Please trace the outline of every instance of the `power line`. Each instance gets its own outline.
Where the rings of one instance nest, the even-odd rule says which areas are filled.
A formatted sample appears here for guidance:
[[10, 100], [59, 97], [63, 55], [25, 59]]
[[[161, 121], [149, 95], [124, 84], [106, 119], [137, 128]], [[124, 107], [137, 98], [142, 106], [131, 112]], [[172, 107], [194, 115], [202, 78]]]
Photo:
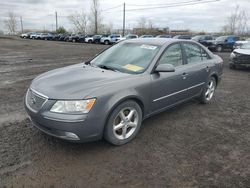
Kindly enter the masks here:
[[[205, 1], [199, 0], [195, 0], [197, 1], [191, 1], [183, 3], [176, 4], [178, 3], [169, 4], [162, 6], [147, 7], [141, 8], [134, 8], [128, 9], [125, 11], [141, 11], [146, 10], [159, 9], [171, 7], [176, 7], [187, 6], [201, 4], [216, 2], [221, 1], [219, 0], [203, 0]], [[108, 13], [118, 12], [117, 10], [115, 11], [109, 11], [105, 13]]]
[[135, 11], [146, 10], [155, 9], [159, 9], [171, 7], [174, 7], [187, 6], [201, 4], [216, 2], [221, 1], [219, 0], [204, 0], [206, 1], [202, 1], [187, 3], [180, 4], [170, 5], [161, 6], [153, 7], [139, 8], [131, 9], [126, 10], [128, 11]]
[[199, 1], [203, 1], [201, 0], [192, 0], [190, 1], [186, 1], [174, 3], [166, 3], [158, 4], [160, 3], [154, 4], [142, 4], [144, 5], [140, 4], [126, 4], [129, 6], [143, 6], [141, 7], [150, 6], [159, 6], [172, 5], [186, 3], [190, 3]]
[[114, 9], [119, 8], [123, 6], [123, 4], [118, 5], [110, 8], [108, 8], [100, 11], [104, 12]]

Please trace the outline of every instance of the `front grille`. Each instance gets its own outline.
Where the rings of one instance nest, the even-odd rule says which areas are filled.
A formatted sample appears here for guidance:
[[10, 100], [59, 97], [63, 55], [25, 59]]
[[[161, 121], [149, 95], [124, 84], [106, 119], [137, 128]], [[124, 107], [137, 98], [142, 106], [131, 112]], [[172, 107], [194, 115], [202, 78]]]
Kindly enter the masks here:
[[238, 53], [236, 58], [234, 60], [235, 63], [242, 64], [250, 64], [250, 55], [240, 54]]
[[40, 110], [47, 100], [48, 99], [44, 96], [39, 95], [39, 94], [34, 91], [30, 89], [27, 91], [26, 98], [26, 103], [29, 109], [33, 111], [34, 112], [38, 112]]

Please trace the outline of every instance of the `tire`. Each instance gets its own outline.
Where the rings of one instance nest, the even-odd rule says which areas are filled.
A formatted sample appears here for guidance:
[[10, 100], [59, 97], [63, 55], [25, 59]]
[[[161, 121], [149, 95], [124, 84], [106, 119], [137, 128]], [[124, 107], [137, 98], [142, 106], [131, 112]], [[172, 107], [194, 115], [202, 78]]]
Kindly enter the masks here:
[[236, 69], [236, 66], [234, 64], [230, 63], [229, 66], [230, 69]]
[[89, 40], [88, 43], [92, 43], [92, 40]]
[[223, 47], [220, 45], [219, 44], [216, 48], [216, 52], [222, 52], [223, 51]]
[[200, 97], [200, 101], [202, 104], [206, 104], [210, 102], [214, 94], [217, 84], [216, 80], [213, 76], [211, 77], [210, 77], [206, 83], [206, 84], [202, 92]]
[[105, 45], [109, 45], [109, 41], [107, 40], [105, 40], [104, 43]]
[[127, 143], [133, 139], [137, 134], [140, 129], [141, 124], [142, 120], [142, 111], [140, 107], [136, 102], [132, 100], [129, 100], [122, 103], [115, 108], [112, 112], [108, 119], [106, 126], [105, 125], [104, 136], [105, 140], [114, 145], [122, 145]]

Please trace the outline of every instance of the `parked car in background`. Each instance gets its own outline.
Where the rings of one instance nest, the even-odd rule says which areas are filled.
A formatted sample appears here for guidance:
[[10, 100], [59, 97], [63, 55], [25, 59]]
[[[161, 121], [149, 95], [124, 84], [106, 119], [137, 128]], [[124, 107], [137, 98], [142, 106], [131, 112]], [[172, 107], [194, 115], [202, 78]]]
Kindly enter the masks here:
[[79, 35], [75, 34], [73, 34], [68, 37], [68, 41], [66, 42], [77, 42], [79, 39]]
[[77, 42], [85, 42], [86, 35], [84, 34], [78, 34], [78, 37]]
[[177, 40], [170, 40], [154, 38], [152, 39], [135, 39], [122, 41], [101, 53], [88, 62], [70, 66], [50, 71], [39, 76], [32, 81], [25, 98], [25, 108], [33, 125], [43, 132], [49, 135], [74, 142], [82, 142], [98, 140], [104, 138], [112, 144], [117, 145], [125, 144], [132, 140], [136, 136], [140, 129], [143, 120], [151, 116], [189, 100], [197, 97], [201, 103], [209, 103], [213, 97], [217, 86], [222, 76], [223, 60], [218, 56], [212, 53], [202, 45], [193, 41]]
[[189, 35], [177, 35], [172, 38], [177, 39], [181, 39], [190, 40], [192, 37]]
[[241, 46], [241, 47], [236, 49], [231, 53], [230, 58], [230, 63], [229, 65], [231, 69], [234, 69], [238, 67], [250, 67], [250, 43], [246, 43]]
[[93, 38], [93, 43], [98, 44], [99, 44], [102, 37], [107, 37], [110, 35], [94, 35]]
[[94, 37], [93, 39], [94, 35], [87, 35], [85, 38], [85, 42], [88, 43], [93, 43], [94, 39]]
[[30, 39], [36, 39], [36, 37], [38, 33], [34, 32], [33, 32], [31, 33], [30, 34]]
[[32, 32], [27, 32], [29, 33], [22, 33], [20, 36], [20, 38], [26, 38], [24, 39], [29, 38], [30, 38], [30, 34], [32, 34]]
[[75, 37], [76, 34], [70, 34], [66, 36], [65, 35], [64, 41], [67, 42], [72, 42], [72, 38]]
[[192, 37], [192, 41], [193, 40], [200, 43], [205, 46], [208, 47], [214, 39], [213, 36], [209, 35], [199, 35]]
[[221, 51], [227, 50], [231, 50], [231, 52], [234, 48], [234, 46], [235, 42], [239, 40], [241, 38], [237, 36], [222, 36], [217, 38], [215, 39], [217, 40], [215, 40], [209, 44], [208, 48], [212, 51], [223, 52]]
[[59, 34], [58, 39], [58, 41], [65, 41], [65, 38], [68, 37], [68, 34]]
[[48, 33], [46, 34], [48, 35], [44, 36], [44, 40], [58, 40], [59, 39], [59, 35], [55, 33]]
[[43, 40], [47, 39], [48, 33], [41, 33], [39, 37], [39, 39]]
[[100, 39], [100, 43], [108, 45], [109, 44], [115, 43], [116, 42], [120, 40], [120, 38], [121, 38], [123, 37], [119, 34], [111, 34], [113, 35], [109, 35], [108, 37], [103, 37]]
[[138, 38], [153, 38], [155, 36], [151, 35], [143, 35]]
[[35, 39], [41, 39], [43, 33], [36, 33]]
[[138, 38], [138, 35], [133, 34], [129, 34], [125, 36], [118, 39], [120, 40], [116, 41], [119, 42], [125, 40]]
[[250, 38], [248, 38], [245, 40], [236, 41], [233, 48], [236, 49], [241, 47], [242, 45], [250, 42]]
[[171, 35], [157, 35], [156, 38], [172, 38]]

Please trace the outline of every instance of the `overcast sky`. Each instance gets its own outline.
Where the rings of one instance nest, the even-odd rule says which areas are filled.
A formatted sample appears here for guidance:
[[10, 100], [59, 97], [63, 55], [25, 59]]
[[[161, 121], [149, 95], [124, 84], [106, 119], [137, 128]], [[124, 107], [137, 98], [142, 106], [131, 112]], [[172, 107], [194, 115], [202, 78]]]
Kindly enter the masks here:
[[[226, 19], [237, 4], [242, 8], [250, 10], [250, 0], [221, 0], [216, 2], [177, 7], [171, 7], [149, 10], [144, 10], [130, 11], [126, 12], [126, 27], [131, 28], [136, 27], [137, 20], [141, 17], [152, 20], [154, 26], [159, 27], [170, 27], [170, 29], [189, 29], [197, 31], [204, 31], [213, 32], [220, 31], [222, 26], [225, 22]], [[68, 20], [67, 16], [77, 11], [78, 12], [84, 11], [88, 13], [90, 9], [91, 0], [5, 0], [0, 0], [0, 30], [6, 30], [3, 20], [6, 19], [8, 12], [12, 11], [18, 16], [22, 16], [23, 20], [24, 29], [49, 29], [47, 30], [55, 29], [55, 12], [57, 10], [59, 26], [63, 25], [67, 29], [71, 29], [72, 27]], [[112, 21], [114, 28], [122, 28], [122, 5], [125, 1], [127, 10], [132, 9], [145, 8], [142, 6], [131, 6], [134, 5], [162, 4], [184, 2], [191, 1], [189, 0], [136, 0], [100, 0], [101, 9], [105, 10], [116, 6], [120, 7], [102, 12], [103, 21], [108, 24]]]

